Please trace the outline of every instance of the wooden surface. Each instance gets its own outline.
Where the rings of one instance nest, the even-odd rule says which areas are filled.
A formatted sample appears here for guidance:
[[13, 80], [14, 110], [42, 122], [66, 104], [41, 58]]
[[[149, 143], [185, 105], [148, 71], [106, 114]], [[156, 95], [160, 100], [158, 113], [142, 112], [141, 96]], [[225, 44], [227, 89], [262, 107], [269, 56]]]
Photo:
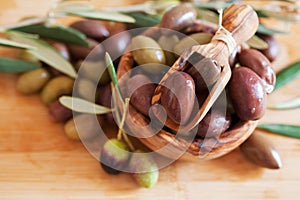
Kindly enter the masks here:
[[[15, 87], [17, 75], [0, 74], [0, 199], [115, 199], [262, 199], [297, 199], [300, 188], [300, 140], [265, 133], [276, 145], [281, 153], [284, 165], [282, 169], [274, 171], [259, 168], [247, 161], [238, 150], [219, 159], [208, 161], [191, 162], [179, 161], [160, 171], [159, 183], [152, 189], [139, 188], [126, 173], [118, 176], [110, 176], [103, 172], [98, 163], [86, 150], [80, 143], [72, 142], [65, 137], [62, 125], [51, 122], [46, 108], [40, 101], [39, 96], [22, 96], [16, 92]], [[9, 1], [1, 1], [0, 10], [0, 25], [14, 22], [20, 17], [28, 15], [43, 14], [49, 7], [52, 1], [22, 0], [13, 0]], [[300, 26], [291, 26], [291, 34], [278, 37], [282, 46], [280, 56], [274, 65], [277, 71], [287, 64], [300, 59], [298, 34], [300, 30]], [[262, 121], [299, 124], [300, 115], [299, 110], [289, 111], [268, 111]], [[269, 103], [276, 103], [299, 95], [299, 89], [300, 79], [297, 80], [269, 96]], [[112, 0], [105, 2], [111, 5], [118, 5], [134, 1], [122, 1]], [[1, 56], [14, 54], [11, 50], [1, 48]]]

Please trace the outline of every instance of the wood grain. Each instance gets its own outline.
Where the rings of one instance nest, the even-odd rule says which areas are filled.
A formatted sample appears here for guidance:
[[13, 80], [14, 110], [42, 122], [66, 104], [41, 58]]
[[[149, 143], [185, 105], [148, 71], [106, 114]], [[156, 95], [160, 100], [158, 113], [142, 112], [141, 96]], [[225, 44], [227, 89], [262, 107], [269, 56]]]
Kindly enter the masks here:
[[[0, 199], [123, 199], [232, 199], [296, 199], [300, 186], [299, 159], [300, 141], [298, 140], [266, 133], [272, 140], [280, 151], [283, 159], [283, 168], [277, 171], [261, 169], [250, 163], [236, 150], [232, 153], [216, 160], [193, 162], [179, 161], [161, 171], [159, 182], [153, 189], [143, 189], [138, 187], [126, 173], [119, 176], [110, 176], [104, 173], [97, 162], [80, 143], [72, 142], [65, 137], [62, 126], [51, 122], [47, 110], [41, 102], [38, 96], [22, 96], [16, 92], [15, 87], [17, 75], [0, 74], [0, 84], [1, 88], [0, 101]], [[0, 24], [16, 21], [21, 16], [40, 14], [47, 10], [54, 0], [48, 1], [24, 0], [1, 1], [0, 14]], [[282, 69], [287, 64], [300, 59], [298, 36], [300, 25], [292, 25], [291, 34], [278, 37], [282, 46], [280, 55], [275, 64], [276, 70]], [[300, 113], [298, 109], [291, 111], [268, 111], [262, 121], [267, 122], [275, 122], [299, 124]], [[268, 99], [269, 103], [276, 103], [299, 95], [300, 77], [292, 83], [270, 95]], [[112, 0], [104, 2], [108, 5], [117, 5], [139, 1], [122, 1]], [[1, 48], [1, 56], [14, 56], [15, 52]]]

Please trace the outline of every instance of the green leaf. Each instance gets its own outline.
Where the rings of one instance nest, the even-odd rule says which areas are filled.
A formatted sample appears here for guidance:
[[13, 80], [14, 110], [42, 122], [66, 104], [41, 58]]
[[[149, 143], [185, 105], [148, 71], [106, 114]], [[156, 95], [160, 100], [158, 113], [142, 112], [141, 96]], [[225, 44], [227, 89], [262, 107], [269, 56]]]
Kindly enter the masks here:
[[119, 85], [115, 69], [114, 65], [109, 54], [106, 51], [105, 56], [105, 62], [108, 68], [108, 71], [113, 84], [117, 92], [119, 97], [123, 104], [124, 104], [124, 100], [123, 100], [119, 86]]
[[7, 30], [16, 28], [26, 26], [37, 24], [45, 23], [47, 20], [47, 18], [45, 17], [33, 17], [35, 18], [31, 18], [23, 20], [13, 24], [5, 25], [0, 27], [0, 30], [5, 31]]
[[269, 109], [282, 110], [286, 110], [290, 109], [299, 108], [300, 106], [300, 97], [293, 99], [274, 105], [272, 105], [268, 106]]
[[76, 72], [72, 65], [60, 54], [56, 51], [53, 47], [46, 43], [29, 34], [25, 34], [18, 32], [12, 31], [8, 31], [7, 33], [12, 40], [29, 45], [35, 47], [35, 49], [33, 50], [26, 50], [30, 53], [42, 61], [53, 67], [59, 71], [73, 78], [76, 78], [77, 76]]
[[31, 25], [12, 29], [12, 30], [19, 31], [27, 33], [36, 34], [43, 38], [46, 38], [58, 41], [65, 43], [84, 46], [88, 47], [88, 44], [86, 36], [82, 33], [72, 28], [60, 25], [51, 25], [39, 24], [37, 25]]
[[300, 61], [299, 61], [295, 63], [290, 65], [284, 69], [277, 73], [276, 80], [276, 84], [274, 90], [278, 89], [285, 85], [296, 78], [300, 75]]
[[76, 2], [60, 1], [56, 9], [55, 7], [55, 12], [60, 12], [77, 11], [89, 11], [94, 10], [94, 6], [89, 2]]
[[277, 124], [262, 124], [257, 127], [271, 132], [295, 138], [299, 138], [300, 140], [300, 126], [295, 125]]
[[151, 27], [156, 25], [160, 23], [161, 19], [162, 18], [158, 15], [150, 15], [143, 13], [129, 13], [127, 14], [135, 19], [135, 24], [134, 22], [131, 26], [134, 28], [145, 27]]
[[95, 19], [104, 20], [121, 22], [130, 23], [134, 23], [135, 21], [135, 19], [127, 15], [116, 12], [99, 10], [95, 10], [93, 11], [67, 11], [66, 14], [82, 17], [91, 19]]
[[37, 63], [30, 62], [14, 59], [8, 58], [4, 58], [0, 57], [0, 72], [11, 73], [16, 73], [29, 71], [37, 68], [41, 66]]
[[24, 44], [20, 43], [5, 39], [1, 38], [0, 39], [0, 45], [3, 46], [16, 48], [23, 49], [34, 49], [34, 47]]
[[263, 50], [267, 49], [269, 45], [265, 41], [258, 37], [258, 36], [255, 35], [251, 37], [246, 43], [251, 47], [256, 49]]
[[113, 110], [109, 108], [99, 105], [92, 103], [83, 99], [78, 98], [74, 97], [67, 96], [63, 96], [59, 98], [59, 102], [64, 106], [74, 111], [82, 113], [93, 114], [104, 114], [112, 112]]
[[276, 29], [269, 28], [261, 24], [259, 24], [257, 31], [259, 33], [268, 35], [281, 34], [287, 34], [288, 32], [280, 30], [276, 30]]

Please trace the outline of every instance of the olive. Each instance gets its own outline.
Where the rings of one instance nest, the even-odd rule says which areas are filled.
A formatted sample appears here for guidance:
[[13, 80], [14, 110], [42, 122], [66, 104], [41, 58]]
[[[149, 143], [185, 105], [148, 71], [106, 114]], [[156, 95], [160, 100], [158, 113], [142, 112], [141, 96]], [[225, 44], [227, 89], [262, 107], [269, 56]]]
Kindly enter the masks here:
[[17, 91], [18, 91], [24, 94], [30, 94], [35, 93], [41, 90], [44, 86], [50, 79], [50, 74], [46, 69], [42, 68], [38, 68], [24, 73], [18, 78], [17, 85]]
[[78, 72], [79, 76], [81, 76], [87, 79], [97, 83], [99, 80], [99, 84], [105, 85], [106, 84], [110, 81], [110, 77], [107, 69], [103, 61], [91, 61], [87, 60], [85, 61], [79, 60], [76, 65], [79, 70]]
[[239, 118], [244, 121], [251, 120], [256, 120], [260, 118], [264, 115], [266, 108], [266, 93], [261, 79], [255, 72], [250, 69], [246, 67], [238, 67], [233, 70], [231, 80], [229, 84], [229, 94], [232, 101], [233, 106], [236, 113]]
[[192, 24], [195, 19], [196, 19], [197, 15], [197, 10], [192, 7], [184, 5], [180, 5], [175, 7], [174, 7], [168, 11], [164, 14], [161, 20], [160, 27], [163, 28], [171, 29], [177, 31], [179, 31]]
[[174, 35], [167, 36], [163, 35], [158, 39], [158, 43], [164, 51], [164, 52], [166, 59], [166, 64], [171, 67], [176, 60], [176, 58], [173, 51], [174, 47], [179, 41], [179, 40], [178, 36]]
[[97, 84], [96, 84], [90, 80], [83, 78], [81, 78], [77, 80], [75, 86], [78, 96], [82, 98], [91, 102], [95, 102], [95, 100]]
[[49, 111], [51, 116], [53, 120], [53, 121], [58, 122], [64, 122], [71, 118], [72, 116], [72, 110], [69, 109], [64, 106], [57, 100], [53, 102], [49, 105]]
[[81, 21], [76, 21], [69, 26], [83, 33], [88, 37], [92, 38], [96, 40], [102, 40], [105, 38], [109, 37], [110, 34], [108, 30], [105, 25], [99, 21], [95, 20], [79, 20]]
[[59, 42], [55, 42], [50, 45], [55, 48], [65, 59], [70, 60], [70, 56], [71, 57], [67, 47], [65, 44]]
[[100, 60], [102, 59], [104, 55], [104, 51], [103, 46], [93, 39], [89, 38], [87, 38], [88, 44], [89, 42], [89, 47], [87, 47], [76, 45], [68, 45], [68, 48], [71, 54], [73, 59], [77, 60], [81, 59], [85, 59], [90, 53], [90, 55], [88, 58], [91, 60]]
[[258, 37], [262, 39], [268, 44], [268, 48], [264, 50], [260, 50], [260, 52], [261, 52], [268, 58], [270, 62], [273, 62], [277, 57], [279, 53], [279, 49], [280, 49], [279, 45], [275, 37], [272, 35], [258, 34]]
[[71, 78], [66, 76], [57, 76], [48, 82], [43, 89], [41, 93], [41, 99], [44, 104], [48, 105], [56, 100], [61, 96], [64, 95], [68, 95], [72, 94], [73, 89], [74, 79]]

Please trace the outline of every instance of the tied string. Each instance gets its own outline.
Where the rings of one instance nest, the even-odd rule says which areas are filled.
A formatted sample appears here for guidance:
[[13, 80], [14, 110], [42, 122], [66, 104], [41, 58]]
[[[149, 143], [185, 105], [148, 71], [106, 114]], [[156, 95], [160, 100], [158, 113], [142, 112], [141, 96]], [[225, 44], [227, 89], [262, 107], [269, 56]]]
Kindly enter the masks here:
[[235, 39], [233, 38], [231, 33], [222, 26], [223, 10], [224, 9], [220, 9], [218, 10], [219, 16], [219, 27], [217, 31], [212, 39], [212, 41], [215, 40], [223, 41], [226, 45], [228, 47], [229, 53], [230, 54], [232, 53], [236, 46], [237, 45]]

